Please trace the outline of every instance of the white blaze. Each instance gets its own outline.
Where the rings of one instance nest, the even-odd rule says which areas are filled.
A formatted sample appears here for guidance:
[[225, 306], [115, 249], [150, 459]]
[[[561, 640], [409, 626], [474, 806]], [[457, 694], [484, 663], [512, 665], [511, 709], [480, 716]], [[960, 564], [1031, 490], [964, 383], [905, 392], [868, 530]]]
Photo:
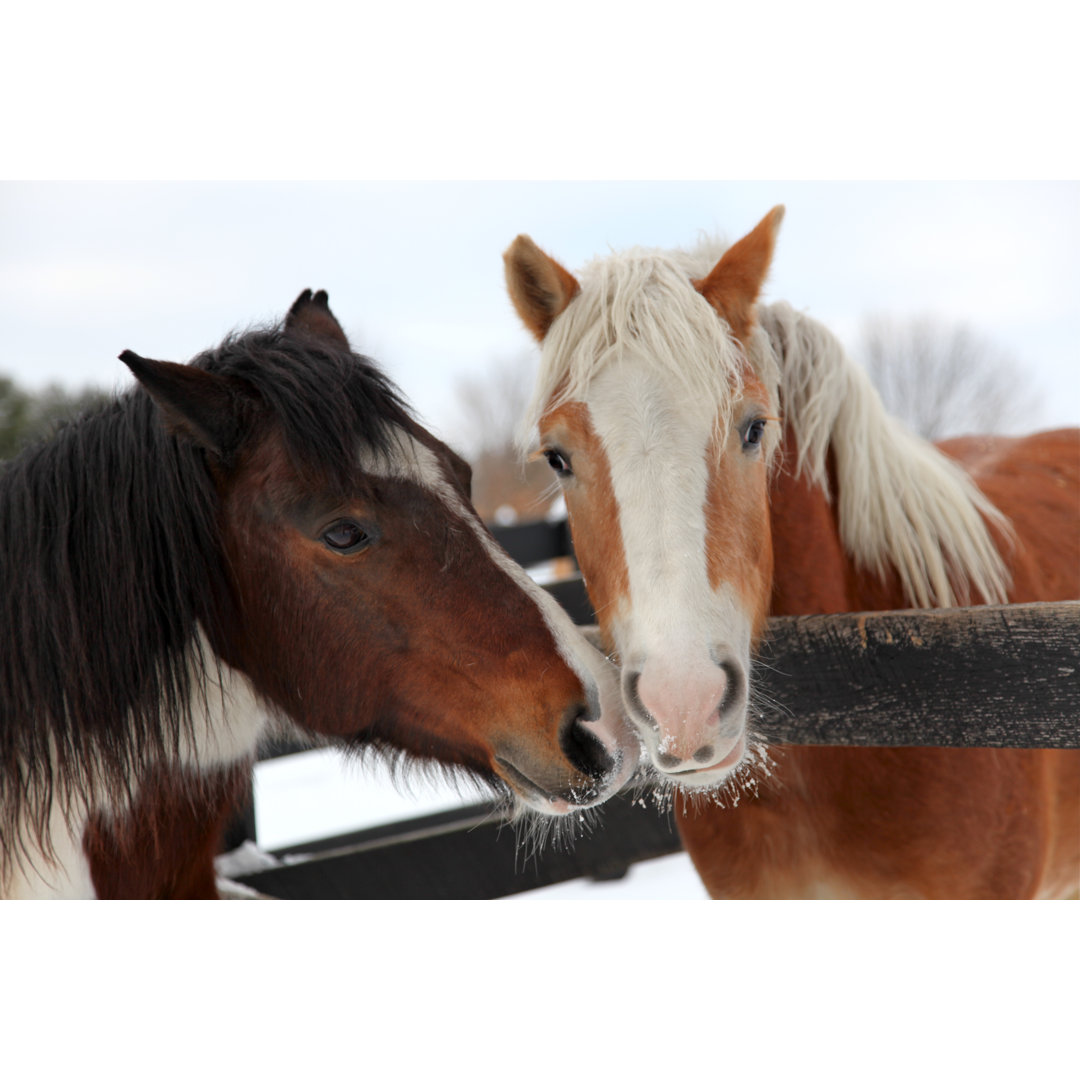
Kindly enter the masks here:
[[588, 402], [592, 421], [607, 455], [628, 572], [629, 606], [615, 615], [612, 630], [624, 670], [639, 672], [638, 695], [660, 726], [659, 733], [642, 732], [652, 752], [688, 758], [703, 745], [735, 743], [741, 733], [741, 726], [727, 730], [715, 715], [730, 681], [717, 661], [729, 656], [748, 673], [752, 624], [729, 584], [713, 591], [708, 580], [706, 505], [709, 481], [707, 454], [716, 421], [717, 402], [677, 393], [668, 376], [653, 374], [645, 363], [622, 359], [611, 364], [593, 380]]

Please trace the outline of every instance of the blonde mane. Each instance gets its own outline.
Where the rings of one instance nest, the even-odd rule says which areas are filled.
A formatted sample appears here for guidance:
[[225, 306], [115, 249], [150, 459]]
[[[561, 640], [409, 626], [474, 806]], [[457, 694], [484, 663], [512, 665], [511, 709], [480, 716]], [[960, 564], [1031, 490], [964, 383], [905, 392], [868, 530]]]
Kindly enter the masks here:
[[988, 603], [1006, 603], [1009, 574], [986, 526], [990, 520], [1009, 536], [1009, 524], [960, 467], [888, 413], [865, 371], [849, 359], [837, 338], [821, 324], [781, 302], [758, 308], [758, 317], [782, 373], [780, 393], [784, 418], [792, 427], [798, 447], [797, 474], [803, 472], [828, 495], [827, 454], [831, 448], [836, 474], [838, 520], [842, 543], [859, 565], [883, 575], [890, 566], [897, 571], [908, 600], [917, 607], [945, 607], [976, 602], [973, 589]]
[[842, 543], [858, 565], [882, 575], [894, 568], [911, 603], [918, 608], [972, 603], [976, 592], [988, 603], [1006, 603], [1009, 574], [986, 526], [990, 520], [1008, 535], [1008, 522], [957, 465], [890, 416], [865, 372], [847, 357], [838, 339], [822, 325], [782, 302], [758, 306], [758, 321], [744, 353], [706, 300], [688, 285], [688, 279], [705, 277], [726, 247], [710, 237], [691, 251], [636, 249], [591, 261], [578, 277], [582, 291], [552, 325], [543, 344], [538, 382], [517, 435], [521, 448], [530, 446], [543, 413], [565, 402], [585, 399], [591, 380], [629, 347], [646, 354], [698, 399], [718, 402], [717, 425], [727, 428], [747, 360], [794, 433], [798, 449], [796, 468], [831, 497], [826, 461], [831, 448], [836, 474], [838, 519]]

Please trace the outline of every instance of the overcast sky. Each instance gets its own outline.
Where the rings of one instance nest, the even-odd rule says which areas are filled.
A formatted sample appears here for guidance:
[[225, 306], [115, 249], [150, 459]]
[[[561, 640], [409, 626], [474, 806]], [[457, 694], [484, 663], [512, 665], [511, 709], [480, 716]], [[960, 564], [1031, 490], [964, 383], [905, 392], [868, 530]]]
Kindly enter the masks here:
[[280, 317], [303, 287], [325, 288], [355, 347], [382, 362], [430, 424], [451, 438], [458, 436], [455, 381], [532, 347], [504, 295], [501, 253], [518, 232], [526, 232], [573, 271], [596, 254], [636, 244], [663, 246], [692, 244], [703, 229], [737, 239], [779, 201], [788, 206], [765, 298], [784, 299], [824, 321], [850, 345], [866, 313], [931, 314], [967, 325], [1013, 354], [1046, 403], [1030, 426], [1080, 422], [1080, 366], [1074, 339], [1080, 282], [1080, 185], [1073, 183], [607, 183], [449, 183], [236, 184], [0, 184], [0, 370], [32, 389], [54, 381], [70, 386], [123, 387], [129, 376], [116, 357], [125, 347], [154, 358], [186, 360], [233, 329]]

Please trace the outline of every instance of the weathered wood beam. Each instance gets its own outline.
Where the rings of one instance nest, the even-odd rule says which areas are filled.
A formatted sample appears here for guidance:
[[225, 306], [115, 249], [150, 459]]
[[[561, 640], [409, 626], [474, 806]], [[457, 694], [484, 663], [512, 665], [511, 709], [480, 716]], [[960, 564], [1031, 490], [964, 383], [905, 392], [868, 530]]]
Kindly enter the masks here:
[[754, 675], [759, 693], [754, 726], [772, 741], [814, 745], [1080, 748], [1080, 600], [1040, 604], [772, 618]]

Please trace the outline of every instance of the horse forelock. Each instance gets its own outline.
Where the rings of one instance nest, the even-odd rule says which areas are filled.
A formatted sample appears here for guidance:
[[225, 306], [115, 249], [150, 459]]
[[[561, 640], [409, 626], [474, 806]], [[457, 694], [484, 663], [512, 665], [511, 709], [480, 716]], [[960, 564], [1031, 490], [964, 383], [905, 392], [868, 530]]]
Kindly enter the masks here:
[[413, 425], [412, 413], [392, 381], [368, 358], [305, 336], [293, 335], [282, 326], [227, 337], [221, 345], [198, 356], [193, 363], [210, 371], [243, 379], [254, 388], [295, 464], [302, 470], [317, 472], [346, 488], [354, 483], [358, 453], [389, 460], [400, 450], [399, 431]]
[[712, 307], [690, 282], [708, 272], [725, 248], [721, 242], [706, 237], [693, 251], [637, 248], [591, 261], [579, 275], [580, 292], [552, 325], [544, 341], [536, 387], [517, 434], [519, 448], [527, 451], [534, 443], [536, 430], [543, 415], [569, 401], [586, 400], [594, 378], [621, 358], [634, 353], [682, 387], [689, 401], [711, 401], [717, 404], [716, 426], [725, 428], [731, 421], [731, 409], [742, 388], [744, 370], [748, 367], [774, 397], [777, 378], [769, 350], [760, 348], [753, 333], [746, 347], [736, 341]]

